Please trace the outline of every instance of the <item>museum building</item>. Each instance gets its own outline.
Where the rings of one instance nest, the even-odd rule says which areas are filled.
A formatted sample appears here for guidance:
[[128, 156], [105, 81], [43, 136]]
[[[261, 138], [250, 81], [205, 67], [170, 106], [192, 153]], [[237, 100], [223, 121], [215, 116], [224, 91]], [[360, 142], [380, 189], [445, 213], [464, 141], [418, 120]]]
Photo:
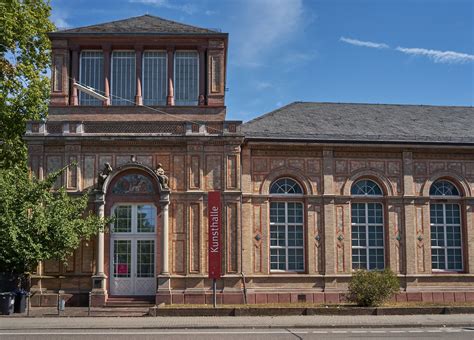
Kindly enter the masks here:
[[208, 275], [208, 191], [220, 191], [222, 210], [222, 278], [217, 281], [218, 303], [342, 303], [353, 270], [390, 268], [397, 273], [402, 287], [396, 301], [453, 302], [474, 301], [474, 107], [295, 102], [245, 123], [226, 120], [225, 96], [228, 34], [145, 15], [107, 23], [49, 33], [52, 45], [51, 97], [47, 121], [28, 122], [26, 136], [31, 172], [39, 178], [76, 161], [54, 185], [65, 187], [72, 196], [90, 191], [90, 207], [97, 215], [114, 217], [111, 226], [92, 240], [84, 240], [67, 262], [44, 261], [32, 276], [33, 306], [55, 305], [58, 294], [67, 297], [69, 305], [87, 305], [90, 291], [93, 306], [106, 306], [118, 301], [146, 301], [171, 304], [211, 303], [212, 285]]

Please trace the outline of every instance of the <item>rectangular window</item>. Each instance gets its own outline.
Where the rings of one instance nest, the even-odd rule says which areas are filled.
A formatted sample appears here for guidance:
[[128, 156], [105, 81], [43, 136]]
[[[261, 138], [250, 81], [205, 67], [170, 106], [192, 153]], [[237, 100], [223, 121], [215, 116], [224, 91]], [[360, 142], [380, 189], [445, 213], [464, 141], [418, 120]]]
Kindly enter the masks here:
[[150, 205], [138, 205], [137, 208], [137, 232], [141, 233], [144, 232], [144, 233], [155, 232], [155, 219], [154, 212], [155, 214], [153, 207]]
[[122, 105], [133, 106], [135, 102], [136, 88], [136, 57], [134, 51], [113, 51], [112, 56], [111, 95], [112, 101], [112, 105]]
[[431, 242], [432, 262], [432, 270], [462, 271], [463, 267], [462, 251], [461, 230], [460, 207], [458, 204], [452, 204], [439, 203], [430, 205]]
[[270, 269], [273, 271], [304, 271], [304, 238], [303, 215], [303, 204], [296, 202], [272, 202], [270, 206]]
[[352, 228], [351, 232], [352, 246], [352, 269], [356, 270], [358, 269], [379, 270], [384, 269], [384, 238], [383, 209], [382, 204], [378, 203], [353, 203], [351, 206], [351, 221]]
[[199, 88], [199, 66], [198, 53], [195, 51], [175, 51], [175, 66], [174, 83], [175, 105], [193, 106], [198, 104]]
[[116, 233], [131, 233], [132, 231], [132, 207], [130, 206], [118, 206], [115, 210], [115, 218], [113, 232]]
[[137, 240], [137, 276], [142, 278], [147, 277], [154, 277], [155, 257], [154, 240]]
[[143, 92], [143, 103], [146, 105], [166, 105], [167, 87], [167, 54], [163, 51], [145, 51], [143, 54], [143, 86], [142, 84]]
[[[103, 63], [104, 63], [102, 51], [81, 51], [80, 60], [80, 68], [79, 83], [94, 88], [99, 94], [104, 94], [104, 70]], [[80, 105], [88, 105], [93, 106], [102, 105], [102, 101], [80, 91], [79, 92], [79, 101]]]
[[132, 250], [131, 252], [132, 245], [131, 240], [114, 240], [114, 252], [113, 257], [114, 255], [113, 261], [114, 277], [118, 277], [127, 278], [131, 277], [131, 262]]

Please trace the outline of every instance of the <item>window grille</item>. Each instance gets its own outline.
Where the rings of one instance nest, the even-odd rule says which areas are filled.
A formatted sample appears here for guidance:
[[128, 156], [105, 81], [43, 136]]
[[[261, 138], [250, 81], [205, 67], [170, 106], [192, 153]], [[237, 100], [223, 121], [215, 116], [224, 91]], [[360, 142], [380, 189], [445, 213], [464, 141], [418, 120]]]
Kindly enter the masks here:
[[158, 51], [145, 51], [143, 54], [143, 75], [142, 79], [143, 83], [143, 103], [146, 105], [166, 105], [167, 87], [167, 56], [166, 52]]
[[434, 182], [430, 188], [430, 196], [460, 196], [459, 191], [454, 184], [446, 180], [439, 180], [435, 182]]
[[445, 203], [431, 203], [430, 208], [431, 245], [432, 259], [432, 270], [443, 270], [460, 271], [463, 269], [462, 250], [462, 236], [461, 227], [460, 208], [459, 204]]
[[351, 203], [351, 216], [352, 260], [352, 269], [358, 269], [379, 270], [384, 269], [384, 235], [383, 212], [383, 208], [381, 203]]
[[[383, 206], [381, 203], [373, 202], [361, 203], [351, 203], [351, 229], [352, 269], [357, 270], [357, 269], [378, 270], [384, 269], [385, 262], [384, 255], [384, 227]], [[351, 186], [351, 195], [358, 196], [372, 197], [379, 200], [383, 193], [379, 185], [372, 180], [364, 179], [358, 181]]]
[[195, 51], [175, 51], [175, 62], [174, 87], [175, 101], [176, 105], [184, 105], [189, 106], [198, 104], [199, 88], [199, 68], [198, 53]]
[[[79, 83], [93, 88], [100, 94], [104, 94], [104, 68], [103, 63], [104, 63], [102, 51], [82, 51], [80, 57], [80, 68]], [[102, 101], [87, 94], [79, 90], [79, 101], [80, 105], [89, 105], [93, 106], [102, 105]]]
[[289, 178], [282, 178], [272, 183], [270, 187], [270, 194], [303, 194], [303, 191], [300, 185], [295, 181]]
[[[273, 271], [295, 271], [297, 272], [304, 271], [304, 231], [303, 216], [304, 210], [302, 202], [284, 201], [279, 200], [270, 203], [270, 269]], [[270, 194], [285, 195], [290, 195], [294, 196], [303, 194], [303, 190], [297, 182], [290, 178], [280, 178], [272, 183], [270, 187]]]
[[351, 189], [351, 195], [373, 196], [382, 196], [383, 194], [382, 190], [381, 189], [374, 181], [368, 180], [361, 180], [355, 183], [354, 183]]
[[112, 54], [112, 62], [111, 91], [112, 105], [134, 105], [136, 90], [136, 61], [135, 52], [131, 51], [114, 51]]
[[461, 210], [461, 206], [457, 203], [448, 203], [441, 201], [436, 201], [437, 198], [449, 198], [459, 199], [461, 195], [458, 188], [452, 183], [446, 180], [437, 180], [430, 188], [430, 195], [433, 201], [430, 205], [430, 223], [432, 266], [432, 270], [447, 271], [463, 271], [462, 239]]
[[273, 271], [304, 271], [304, 238], [303, 215], [303, 204], [298, 202], [271, 202], [270, 207], [270, 269]]

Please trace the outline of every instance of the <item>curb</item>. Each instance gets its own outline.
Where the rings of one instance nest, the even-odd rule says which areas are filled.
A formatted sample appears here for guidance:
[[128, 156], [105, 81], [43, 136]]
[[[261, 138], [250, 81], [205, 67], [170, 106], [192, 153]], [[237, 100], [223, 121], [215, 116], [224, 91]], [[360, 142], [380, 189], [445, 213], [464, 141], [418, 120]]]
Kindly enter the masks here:
[[149, 316], [156, 317], [164, 317], [169, 316], [178, 317], [201, 316], [211, 316], [215, 317], [222, 316], [292, 316], [298, 315], [345, 316], [374, 315], [412, 315], [467, 314], [474, 314], [474, 307], [373, 307], [310, 307], [286, 307], [264, 308], [167, 308], [153, 307], [149, 309]]
[[467, 323], [463, 322], [459, 323], [444, 323], [433, 325], [406, 323], [392, 323], [370, 324], [338, 324], [316, 325], [312, 324], [304, 325], [257, 325], [253, 326], [243, 325], [231, 325], [227, 326], [223, 325], [213, 325], [212, 327], [204, 325], [186, 325], [164, 326], [139, 326], [135, 327], [131, 326], [97, 327], [91, 326], [87, 327], [83, 326], [77, 327], [62, 327], [56, 326], [42, 327], [0, 328], [0, 331], [29, 330], [62, 330], [66, 329], [73, 330], [108, 330], [112, 329], [117, 330], [121, 329], [146, 330], [159, 330], [188, 329], [289, 329], [351, 329], [368, 328], [372, 329], [379, 328], [448, 328], [452, 327], [457, 328], [470, 328], [474, 327], [474, 321], [471, 323]]

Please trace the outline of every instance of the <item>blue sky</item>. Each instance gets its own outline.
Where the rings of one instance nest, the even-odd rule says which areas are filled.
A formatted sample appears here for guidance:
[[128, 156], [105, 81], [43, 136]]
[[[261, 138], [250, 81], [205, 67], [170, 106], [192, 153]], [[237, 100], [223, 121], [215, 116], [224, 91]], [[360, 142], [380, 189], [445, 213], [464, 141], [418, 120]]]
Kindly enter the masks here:
[[447, 105], [474, 106], [474, 0], [289, 0], [74, 0], [52, 0], [52, 19], [58, 27], [76, 27], [141, 15], [146, 13], [206, 28], [217, 28], [229, 33], [229, 46], [226, 101], [228, 109], [226, 118], [245, 121], [294, 101], [344, 102]]

